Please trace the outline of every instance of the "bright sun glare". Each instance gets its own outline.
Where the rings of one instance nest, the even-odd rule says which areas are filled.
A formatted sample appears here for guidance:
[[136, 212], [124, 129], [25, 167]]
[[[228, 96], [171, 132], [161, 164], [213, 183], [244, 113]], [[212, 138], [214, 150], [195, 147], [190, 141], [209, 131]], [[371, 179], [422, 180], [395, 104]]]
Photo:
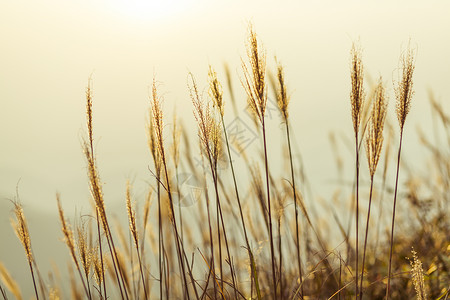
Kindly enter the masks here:
[[180, 10], [181, 6], [188, 1], [176, 0], [111, 0], [110, 3], [116, 11], [118, 13], [132, 18], [139, 19], [143, 19], [154, 20], [168, 17], [174, 14]]

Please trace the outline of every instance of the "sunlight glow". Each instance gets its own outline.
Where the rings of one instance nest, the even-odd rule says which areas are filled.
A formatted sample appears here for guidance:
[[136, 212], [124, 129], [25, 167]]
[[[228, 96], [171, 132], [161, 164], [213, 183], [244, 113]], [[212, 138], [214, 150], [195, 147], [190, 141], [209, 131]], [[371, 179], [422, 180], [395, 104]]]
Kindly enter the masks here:
[[110, 3], [115, 11], [120, 14], [128, 17], [140, 20], [147, 20], [151, 21], [155, 20], [162, 19], [172, 16], [179, 12], [182, 8], [186, 6], [187, 1], [177, 0], [111, 0]]

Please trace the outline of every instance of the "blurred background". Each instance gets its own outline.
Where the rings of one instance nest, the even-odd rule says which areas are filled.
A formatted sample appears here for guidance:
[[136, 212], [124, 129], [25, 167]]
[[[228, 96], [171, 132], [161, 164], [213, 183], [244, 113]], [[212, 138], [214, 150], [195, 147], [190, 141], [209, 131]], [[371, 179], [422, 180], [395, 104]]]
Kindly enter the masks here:
[[[246, 96], [241, 84], [243, 76], [241, 59], [245, 60], [248, 27], [251, 22], [265, 49], [269, 71], [275, 72], [275, 58], [285, 66], [286, 78], [291, 99], [290, 112], [296, 149], [294, 155], [300, 157], [311, 188], [309, 202], [321, 199], [329, 200], [339, 180], [347, 180], [351, 184], [338, 186], [351, 192], [353, 155], [345, 143], [353, 141], [349, 94], [350, 90], [349, 53], [353, 42], [359, 42], [363, 50], [363, 61], [366, 73], [366, 88], [381, 75], [385, 81], [390, 99], [388, 117], [397, 131], [393, 83], [397, 78], [400, 54], [410, 45], [417, 51], [416, 70], [414, 75], [415, 93], [405, 129], [404, 159], [418, 170], [427, 166], [415, 131], [419, 128], [428, 135], [432, 130], [432, 118], [428, 98], [431, 90], [446, 112], [450, 111], [450, 58], [450, 25], [448, 1], [207, 1], [203, 0], [181, 1], [96, 0], [62, 1], [1, 0], [0, 18], [0, 259], [20, 283], [25, 296], [31, 295], [32, 287], [24, 252], [10, 225], [12, 214], [12, 200], [20, 199], [29, 222], [32, 243], [41, 272], [45, 275], [55, 261], [63, 270], [69, 257], [61, 238], [55, 195], [59, 191], [67, 216], [71, 218], [90, 211], [90, 196], [81, 144], [85, 134], [85, 90], [90, 76], [93, 84], [94, 132], [99, 169], [108, 211], [125, 219], [125, 187], [127, 178], [132, 181], [135, 199], [144, 199], [149, 189], [151, 158], [147, 147], [146, 126], [149, 104], [149, 88], [155, 75], [164, 99], [165, 122], [170, 132], [174, 111], [195, 144], [197, 136], [188, 87], [188, 72], [192, 72], [206, 98], [208, 65], [213, 65], [225, 89], [226, 123], [230, 125], [235, 119], [226, 82], [225, 65], [229, 67], [240, 120], [252, 128], [253, 124], [246, 111]], [[271, 163], [276, 171], [280, 160], [284, 134], [275, 104], [268, 123]], [[346, 168], [340, 176], [336, 169], [336, 147], [330, 143], [330, 133], [336, 137]], [[247, 178], [249, 172], [244, 168], [239, 173]]]

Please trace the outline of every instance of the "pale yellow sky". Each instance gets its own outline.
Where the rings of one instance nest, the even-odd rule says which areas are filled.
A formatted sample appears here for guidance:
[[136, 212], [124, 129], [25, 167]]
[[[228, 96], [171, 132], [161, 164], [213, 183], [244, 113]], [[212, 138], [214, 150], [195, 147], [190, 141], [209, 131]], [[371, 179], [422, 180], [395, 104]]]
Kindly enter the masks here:
[[226, 2], [192, 1], [168, 1], [172, 6], [153, 1], [150, 6], [143, 1], [3, 1], [0, 22], [2, 42], [0, 81], [2, 154], [0, 158], [1, 197], [12, 197], [18, 180], [23, 201], [36, 208], [54, 210], [53, 195], [57, 189], [69, 203], [75, 204], [88, 196], [85, 186], [84, 165], [80, 144], [84, 126], [84, 89], [89, 75], [93, 73], [95, 121], [99, 160], [105, 184], [122, 188], [126, 177], [135, 177], [138, 182], [146, 176], [147, 154], [144, 126], [148, 103], [147, 90], [154, 73], [162, 84], [161, 89], [166, 98], [167, 122], [171, 122], [172, 108], [175, 102], [182, 119], [192, 125], [193, 118], [187, 87], [187, 72], [192, 71], [204, 88], [208, 64], [213, 64], [224, 80], [223, 63], [228, 63], [235, 78], [235, 90], [242, 96], [239, 79], [242, 74], [239, 61], [245, 54], [244, 44], [249, 20], [253, 23], [267, 51], [269, 67], [274, 65], [272, 58], [276, 55], [286, 67], [286, 75], [293, 99], [291, 108], [297, 120], [297, 135], [312, 172], [318, 174], [327, 166], [313, 156], [326, 145], [330, 129], [348, 133], [350, 122], [348, 111], [348, 55], [351, 43], [359, 38], [364, 51], [365, 68], [372, 77], [383, 76], [390, 88], [401, 51], [410, 40], [418, 51], [416, 75], [416, 97], [410, 122], [415, 123], [429, 117], [425, 89], [432, 88], [441, 101], [450, 98], [447, 86], [450, 73], [450, 63], [447, 57], [450, 48], [448, 11], [450, 6], [444, 1], [365, 1], [281, 1], [276, 3], [267, 1]]
[[[374, 78], [382, 75], [386, 82], [390, 98], [389, 115], [393, 120], [394, 99], [392, 81], [396, 78], [399, 56], [410, 40], [417, 53], [415, 84], [416, 91], [406, 129], [409, 136], [405, 141], [405, 157], [417, 155], [418, 140], [414, 136], [417, 125], [429, 133], [431, 126], [427, 90], [432, 89], [446, 111], [450, 111], [450, 58], [450, 1], [298, 1], [152, 1], [150, 6], [141, 1], [105, 0], [54, 1], [2, 0], [0, 14], [0, 193], [1, 211], [0, 235], [11, 237], [8, 215], [9, 199], [14, 198], [17, 183], [26, 212], [56, 213], [55, 192], [60, 191], [65, 209], [88, 210], [88, 189], [81, 143], [84, 132], [85, 89], [88, 77], [92, 74], [94, 89], [94, 121], [98, 160], [101, 177], [105, 184], [105, 197], [112, 207], [122, 205], [126, 178], [134, 179], [136, 196], [141, 197], [147, 190], [149, 157], [146, 143], [145, 124], [148, 106], [148, 88], [155, 73], [165, 98], [166, 123], [171, 123], [173, 106], [184, 123], [195, 134], [191, 104], [187, 87], [187, 73], [191, 70], [203, 90], [206, 86], [208, 64], [214, 65], [225, 85], [223, 66], [227, 62], [234, 77], [233, 84], [243, 113], [245, 98], [239, 79], [242, 75], [241, 58], [245, 56], [245, 43], [248, 21], [252, 22], [267, 51], [268, 66], [273, 68], [275, 55], [285, 65], [288, 88], [292, 94], [291, 109], [296, 141], [301, 149], [306, 170], [313, 185], [320, 186], [335, 178], [333, 155], [329, 149], [328, 134], [333, 131], [351, 138], [351, 123], [349, 97], [349, 52], [352, 42], [360, 39], [367, 74]], [[270, 134], [274, 142], [280, 135], [280, 122], [275, 118], [270, 121]], [[1, 245], [0, 261], [10, 257], [11, 249]], [[228, 110], [228, 122], [232, 122], [230, 98], [226, 98]], [[272, 143], [273, 153], [277, 153], [277, 143]], [[319, 195], [323, 192], [316, 188], [315, 193]]]

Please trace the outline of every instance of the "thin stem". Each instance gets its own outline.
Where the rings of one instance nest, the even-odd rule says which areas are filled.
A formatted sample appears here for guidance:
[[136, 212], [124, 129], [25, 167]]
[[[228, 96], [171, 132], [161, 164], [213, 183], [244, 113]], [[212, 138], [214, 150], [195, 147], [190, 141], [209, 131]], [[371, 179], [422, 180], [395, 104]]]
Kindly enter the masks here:
[[8, 299], [6, 295], [6, 293], [1, 285], [0, 286], [0, 291], [4, 300], [7, 300]]
[[169, 197], [169, 201], [171, 213], [173, 217], [172, 219], [174, 234], [177, 250], [180, 266], [181, 264], [181, 270], [184, 283], [185, 287], [185, 292], [188, 299], [190, 299], [188, 286], [187, 282], [185, 269], [183, 256], [182, 255], [182, 245], [180, 242], [177, 225], [175, 218], [175, 211], [174, 211], [172, 195], [171, 193], [167, 167], [164, 152], [162, 152], [162, 160], [164, 167], [165, 174], [167, 187], [167, 192]]
[[[106, 230], [105, 232], [107, 236], [108, 245], [110, 249], [113, 264], [121, 293], [123, 298], [124, 293], [127, 300], [129, 299], [126, 287], [120, 265], [112, 235], [109, 225], [109, 224], [106, 220]], [[123, 294], [122, 293], [122, 286], [120, 285], [123, 285]], [[120, 281], [119, 278], [119, 274], [120, 276]]]
[[160, 184], [158, 178], [157, 181], [157, 190], [158, 210], [158, 239], [159, 243], [158, 252], [159, 263], [160, 287], [160, 299], [162, 299], [162, 295], [163, 287], [162, 289], [163, 283], [163, 269], [162, 271], [163, 265], [163, 255], [162, 251], [164, 244], [164, 240], [163, 242], [164, 237], [162, 233], [162, 222], [161, 209]]
[[223, 116], [221, 116], [222, 125], [226, 142], [227, 150], [230, 164], [233, 178], [234, 188], [235, 186], [236, 199], [238, 203], [239, 211], [242, 224], [244, 233], [244, 236], [250, 261], [253, 280], [255, 281], [255, 286], [257, 294], [258, 299], [261, 300], [261, 295], [259, 287], [258, 277], [256, 268], [253, 255], [250, 247], [244, 218], [238, 189], [237, 184], [234, 168], [233, 162], [229, 145], [228, 137]]
[[303, 283], [302, 278], [302, 274], [301, 257], [300, 252], [299, 233], [298, 210], [297, 199], [297, 195], [295, 181], [293, 163], [291, 146], [289, 130], [289, 122], [287, 117], [285, 118], [286, 126], [286, 130], [288, 145], [290, 163], [292, 184], [294, 200], [295, 215], [296, 235], [297, 258], [298, 267], [299, 271], [300, 296], [301, 299], [303, 299], [304, 293]]
[[136, 244], [136, 249], [138, 257], [140, 270], [142, 280], [144, 291], [145, 299], [147, 300], [148, 298], [147, 290], [146, 286], [143, 272], [141, 256], [139, 250], [138, 246]]
[[37, 290], [34, 274], [32, 265], [32, 261], [30, 260], [29, 260], [29, 264], [31, 272], [33, 283], [34, 288], [36, 297], [37, 300], [39, 300], [39, 296]]
[[[237, 298], [236, 289], [236, 284], [233, 269], [231, 257], [229, 249], [228, 240], [226, 233], [226, 229], [224, 223], [221, 205], [219, 194], [218, 185], [217, 162], [217, 160], [213, 158], [209, 146], [207, 149], [207, 154], [213, 179], [216, 198], [217, 220], [217, 227], [219, 243], [219, 258], [221, 282], [221, 290], [223, 291], [223, 279], [222, 256], [221, 242], [220, 227], [221, 223], [228, 258], [234, 291], [235, 291], [235, 298]], [[224, 300], [224, 296], [222, 292], [222, 297]]]
[[358, 285], [359, 263], [359, 156], [358, 137], [358, 133], [356, 130], [355, 134], [356, 146], [356, 240], [355, 244], [356, 252], [356, 267], [355, 272], [356, 276], [355, 283], [355, 295], [357, 299], [359, 294]]
[[371, 181], [369, 199], [369, 204], [367, 217], [365, 235], [364, 248], [363, 252], [362, 269], [361, 273], [360, 290], [360, 299], [362, 300], [363, 294], [363, 287], [364, 269], [365, 263], [366, 249], [368, 234], [369, 222], [371, 209], [371, 205], [373, 190], [373, 174], [371, 177]]
[[[99, 243], [99, 247], [101, 266], [101, 273], [104, 291], [104, 298], [107, 299], [106, 285], [105, 280], [105, 276], [104, 263], [103, 256], [102, 245], [100, 229], [100, 224], [99, 217], [98, 208], [96, 208], [96, 213], [97, 227]], [[99, 289], [101, 293], [101, 285]]]
[[277, 289], [275, 261], [272, 226], [272, 219], [271, 208], [270, 193], [269, 176], [268, 163], [267, 148], [264, 116], [262, 116], [263, 144], [264, 142], [264, 157], [265, 163], [266, 181], [267, 192], [268, 208], [269, 231], [270, 246], [271, 252], [272, 273], [274, 300], [278, 299], [277, 296]]
[[388, 275], [388, 279], [386, 293], [386, 300], [389, 300], [390, 296], [390, 280], [391, 276], [392, 258], [393, 249], [394, 237], [394, 232], [395, 216], [397, 197], [398, 184], [399, 172], [400, 165], [401, 151], [402, 143], [403, 129], [401, 129], [400, 134], [400, 143], [399, 147], [397, 164], [396, 179], [394, 194], [393, 212], [392, 219], [391, 231], [390, 242], [390, 251], [389, 260]]

